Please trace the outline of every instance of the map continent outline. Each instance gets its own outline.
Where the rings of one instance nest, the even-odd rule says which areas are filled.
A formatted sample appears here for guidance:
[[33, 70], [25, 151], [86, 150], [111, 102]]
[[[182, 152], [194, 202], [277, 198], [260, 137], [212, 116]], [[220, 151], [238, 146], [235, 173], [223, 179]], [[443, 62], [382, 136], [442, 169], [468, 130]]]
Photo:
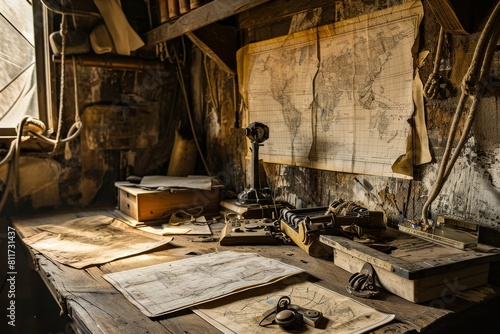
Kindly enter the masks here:
[[408, 121], [414, 112], [413, 97], [413, 49], [423, 13], [421, 2], [417, 1], [347, 20], [248, 45], [243, 51], [248, 72], [243, 73], [243, 97], [248, 108], [247, 117], [248, 124], [256, 121], [264, 123], [270, 127], [270, 137], [259, 151], [261, 159], [267, 162], [293, 165], [344, 172], [406, 178], [411, 176], [394, 173], [391, 168], [397, 158], [406, 153], [408, 138], [411, 134], [411, 127]]

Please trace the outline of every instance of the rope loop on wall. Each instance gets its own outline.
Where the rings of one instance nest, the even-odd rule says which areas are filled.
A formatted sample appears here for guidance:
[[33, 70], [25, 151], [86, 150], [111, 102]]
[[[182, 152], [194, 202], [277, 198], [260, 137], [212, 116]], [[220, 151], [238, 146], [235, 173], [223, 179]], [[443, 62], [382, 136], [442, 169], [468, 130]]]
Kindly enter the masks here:
[[429, 77], [423, 89], [423, 93], [425, 98], [431, 99], [435, 99], [439, 97], [440, 93], [440, 86], [442, 79], [440, 75], [438, 74], [440, 66], [442, 59], [443, 47], [444, 41], [446, 34], [443, 28], [441, 26], [440, 30], [434, 63], [433, 71]]
[[[462, 93], [454, 115], [448, 136], [446, 145], [436, 180], [423, 207], [421, 217], [423, 221], [424, 225], [430, 225], [428, 221], [430, 205], [436, 198], [450, 174], [453, 167], [468, 138], [475, 116], [479, 102], [488, 83], [487, 79], [500, 34], [500, 1], [491, 13], [479, 39], [469, 68], [463, 79], [461, 87]], [[462, 133], [455, 149], [452, 154], [453, 145], [461, 116], [464, 110], [466, 103], [470, 97], [469, 111], [465, 116]]]

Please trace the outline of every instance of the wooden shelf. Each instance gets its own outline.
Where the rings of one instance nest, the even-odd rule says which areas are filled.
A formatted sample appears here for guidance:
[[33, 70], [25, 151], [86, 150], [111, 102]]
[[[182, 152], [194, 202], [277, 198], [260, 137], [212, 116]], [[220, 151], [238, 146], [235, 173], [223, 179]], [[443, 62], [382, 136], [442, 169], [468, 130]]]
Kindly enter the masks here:
[[170, 22], [168, 22], [146, 33], [143, 37], [147, 47], [155, 46], [156, 44], [176, 38], [221, 20], [248, 10], [269, 1], [270, 0], [214, 0], [189, 12]]
[[[145, 48], [151, 47], [163, 42], [185, 35], [198, 47], [225, 71], [231, 74], [236, 72], [237, 29], [247, 29], [254, 26], [265, 25], [285, 17], [307, 10], [324, 6], [331, 5], [331, 0], [297, 0], [293, 1], [285, 0], [214, 0], [202, 6], [192, 10], [176, 19], [149, 31], [142, 36], [146, 44]], [[219, 24], [220, 20], [239, 14], [239, 27], [235, 27]]]

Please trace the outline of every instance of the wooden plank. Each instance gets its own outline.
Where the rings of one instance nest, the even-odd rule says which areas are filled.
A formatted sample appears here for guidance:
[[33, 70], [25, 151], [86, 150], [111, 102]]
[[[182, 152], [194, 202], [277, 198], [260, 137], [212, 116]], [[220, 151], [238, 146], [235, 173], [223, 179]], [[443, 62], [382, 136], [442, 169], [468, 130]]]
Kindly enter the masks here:
[[[394, 273], [379, 267], [374, 263], [372, 263], [376, 274], [378, 286], [409, 301], [419, 303], [435, 299], [439, 299], [444, 296], [486, 284], [488, 280], [489, 268], [489, 264], [480, 264], [456, 270], [451, 270], [438, 274], [413, 280], [406, 279]], [[366, 261], [342, 251], [335, 250], [334, 259], [336, 265], [352, 273], [359, 272]]]
[[[328, 289], [348, 296], [345, 287], [351, 274], [335, 265], [331, 258], [326, 259], [311, 257], [295, 245], [269, 246], [265, 245], [247, 246], [221, 246], [217, 241], [207, 242], [193, 242], [200, 239], [196, 236], [176, 236], [173, 241], [160, 250], [114, 261], [109, 263], [80, 270], [55, 263], [40, 254], [33, 254], [38, 263], [39, 273], [44, 276], [47, 286], [52, 288], [57, 299], [83, 333], [97, 333], [101, 332], [112, 333], [199, 333], [214, 334], [220, 332], [195, 314], [188, 310], [157, 318], [149, 318], [144, 315], [108, 282], [103, 279], [101, 275], [190, 257], [211, 252], [228, 250], [257, 253], [306, 270], [303, 277]], [[419, 331], [433, 323], [438, 319], [450, 313], [448, 310], [412, 303], [386, 291], [381, 291], [380, 297], [360, 301], [367, 305], [383, 312], [396, 314], [396, 319], [406, 329]], [[33, 217], [15, 218], [12, 222], [20, 235], [25, 237], [38, 233], [37, 225], [66, 220], [86, 216], [107, 213], [111, 216], [114, 208], [104, 210], [74, 211], [49, 215], [42, 215]], [[224, 224], [222, 222], [211, 226], [214, 237], [218, 237]], [[387, 331], [379, 333], [389, 333], [393, 325], [388, 324]]]
[[485, 22], [487, 17], [491, 12], [493, 7], [494, 1], [488, 1], [472, 2], [465, 0], [428, 0], [427, 2], [437, 20], [446, 32], [464, 35], [477, 32], [481, 29], [478, 28]]
[[[144, 315], [107, 281], [101, 277], [107, 273], [121, 271], [180, 259], [188, 256], [185, 248], [181, 248], [175, 251], [166, 250], [148, 254], [142, 254], [135, 257], [127, 258], [97, 267], [91, 267], [81, 270], [59, 264], [48, 259], [39, 253], [33, 254], [37, 263], [38, 272], [57, 300], [63, 313], [68, 315], [75, 323], [80, 331], [84, 333], [99, 333], [103, 332], [115, 334], [156, 333], [193, 333], [220, 334], [220, 331], [210, 325], [197, 315], [188, 310], [156, 319], [152, 319]], [[106, 213], [111, 216], [112, 210], [101, 211], [97, 210], [80, 213], [71, 211], [49, 216], [44, 215], [36, 216], [31, 219], [15, 219], [15, 227], [20, 236], [27, 237], [40, 232], [35, 226], [42, 224], [53, 223], [74, 219], [78, 217]]]
[[38, 257], [40, 269], [50, 280], [60, 295], [60, 300], [65, 304], [64, 308], [69, 316], [87, 333], [112, 333], [133, 334], [143, 332], [156, 333], [170, 333], [159, 323], [151, 320], [136, 309], [136, 307], [125, 299], [122, 294], [102, 278], [102, 272], [96, 267], [80, 270], [54, 263], [40, 255]]
[[189, 39], [209, 57], [215, 61], [223, 70], [230, 74], [234, 74], [236, 71], [236, 62], [237, 40], [236, 31], [233, 27], [214, 24], [208, 26], [192, 32], [188, 32], [186, 35]]
[[246, 29], [269, 24], [306, 10], [327, 6], [332, 6], [335, 1], [329, 0], [303, 0], [299, 1], [297, 0], [293, 1], [285, 0], [274, 0], [262, 6], [257, 7], [241, 13], [238, 18], [240, 29]]
[[270, 0], [214, 0], [183, 15], [174, 21], [166, 23], [146, 33], [143, 38], [146, 42], [146, 48], [181, 36], [185, 34], [247, 10]]
[[405, 333], [410, 332], [415, 329], [413, 326], [404, 323], [400, 323], [396, 322], [397, 323], [391, 323], [387, 325], [382, 328], [377, 329], [369, 333], [374, 334], [388, 334]]
[[436, 244], [398, 231], [393, 229], [389, 229], [384, 232], [395, 237], [394, 241], [384, 243], [385, 246], [393, 246], [396, 250], [389, 255], [357, 242], [341, 237], [326, 235], [320, 236], [320, 241], [336, 249], [344, 252], [363, 261], [372, 263], [383, 269], [396, 274], [406, 279], [415, 279], [438, 274], [451, 270], [456, 270], [466, 268], [469, 266], [500, 261], [500, 254], [493, 252], [485, 252], [480, 249], [476, 251], [472, 250], [466, 251]]
[[[158, 60], [154, 60], [150, 59], [127, 56], [122, 56], [116, 55], [112, 56], [108, 55], [78, 55], [65, 58], [65, 63], [68, 66], [72, 66], [74, 60], [78, 66], [89, 67], [100, 67], [104, 68], [128, 71], [136, 71], [140, 72], [145, 71], [156, 71], [165, 72], [167, 69], [164, 63]], [[52, 55], [52, 62], [55, 63], [60, 64], [62, 60], [60, 56]]]
[[114, 184], [119, 190], [119, 209], [124, 213], [133, 218], [139, 222], [166, 220], [174, 211], [202, 206], [204, 216], [214, 215], [218, 215], [220, 210], [220, 199], [222, 195], [223, 186], [217, 185], [213, 186], [211, 190], [181, 188], [173, 190], [171, 189], [166, 191], [148, 190], [136, 187], [130, 187], [131, 184], [126, 181], [118, 181]]

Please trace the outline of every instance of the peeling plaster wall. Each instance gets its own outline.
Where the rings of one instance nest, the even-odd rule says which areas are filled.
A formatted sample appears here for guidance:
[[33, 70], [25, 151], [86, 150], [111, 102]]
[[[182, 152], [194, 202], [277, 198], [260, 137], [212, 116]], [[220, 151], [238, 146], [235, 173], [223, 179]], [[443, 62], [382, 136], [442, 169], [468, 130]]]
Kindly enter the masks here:
[[[82, 206], [98, 203], [113, 203], [116, 199], [114, 182], [132, 175], [144, 175], [152, 173], [164, 173], [169, 159], [174, 137], [174, 130], [179, 120], [176, 91], [171, 89], [176, 83], [172, 68], [162, 67], [162, 69], [148, 68], [142, 71], [133, 71], [115, 70], [96, 67], [86, 67], [76, 66], [78, 113], [83, 120], [86, 110], [91, 110], [93, 105], [123, 106], [125, 111], [129, 108], [154, 103], [159, 104], [159, 116], [155, 118], [159, 128], [156, 145], [134, 145], [119, 147], [98, 148], [89, 146], [84, 135], [64, 146], [55, 158], [62, 166], [60, 181], [60, 204]], [[109, 136], [108, 141], [114, 143], [113, 133], [123, 136], [124, 131], [116, 126], [116, 116], [110, 111], [108, 118], [105, 113], [94, 122], [91, 116], [84, 126], [86, 132], [97, 139], [105, 132]], [[75, 117], [74, 77], [72, 65], [67, 65], [65, 69], [65, 82], [63, 135], [66, 134]], [[151, 141], [151, 133], [133, 133], [139, 129], [133, 126], [124, 132], [136, 143]], [[144, 123], [148, 121], [139, 118], [135, 121]], [[123, 118], [134, 114], [125, 112]], [[129, 121], [134, 125], [134, 118]]]
[[[448, 35], [439, 74], [448, 80], [445, 98], [437, 100], [425, 100], [426, 116], [433, 161], [414, 170], [414, 179], [410, 180], [333, 172], [285, 165], [263, 164], [267, 182], [278, 200], [284, 200], [299, 208], [326, 205], [336, 198], [359, 201], [372, 210], [384, 210], [391, 224], [404, 220], [420, 218], [422, 207], [436, 179], [437, 173], [446, 142], [449, 127], [459, 98], [461, 81], [468, 68], [480, 33], [463, 36]], [[456, 214], [475, 221], [496, 230], [500, 230], [500, 121], [498, 100], [500, 89], [493, 84], [489, 89], [489, 96], [481, 101], [472, 133], [449, 178], [430, 210], [433, 219], [438, 214]], [[244, 159], [248, 149], [247, 138], [239, 138], [229, 133], [237, 114], [241, 120], [241, 111], [234, 113], [230, 95], [219, 95], [215, 104], [209, 97], [210, 87], [205, 86], [207, 99], [205, 109], [209, 111], [206, 116], [206, 145], [211, 167], [225, 175], [226, 187], [237, 193], [244, 190], [249, 181], [248, 172], [249, 161]], [[432, 70], [440, 25], [424, 0], [424, 19], [420, 28], [419, 51], [429, 50], [430, 54], [419, 72], [424, 84]], [[289, 32], [292, 19], [287, 18], [271, 24], [244, 31], [244, 39], [247, 43], [272, 38]], [[353, 0], [344, 2], [349, 6], [351, 17], [398, 4], [406, 1], [362, 1]], [[211, 70], [212, 83], [218, 85], [218, 90], [231, 90], [232, 78], [220, 70]], [[500, 56], [497, 52], [492, 67], [493, 81], [500, 78]], [[324, 8], [319, 26], [332, 21], [331, 8]]]
[[[90, 150], [80, 138], [69, 144], [55, 157], [62, 169], [59, 182], [61, 204], [86, 205], [97, 202], [114, 200], [114, 181], [123, 179], [130, 175], [163, 174], [166, 170], [172, 148], [175, 130], [180, 120], [186, 121], [186, 105], [181, 96], [173, 66], [164, 71], [149, 71], [137, 72], [88, 67], [77, 67], [78, 111], [81, 115], [87, 106], [94, 104], [119, 104], [130, 105], [142, 100], [160, 103], [160, 130], [157, 144], [147, 149], [110, 149]], [[414, 180], [341, 173], [293, 166], [262, 163], [263, 180], [271, 188], [276, 199], [286, 201], [299, 208], [325, 205], [337, 198], [359, 201], [371, 210], [383, 210], [391, 223], [420, 217], [423, 204], [435, 181], [446, 142], [447, 133], [458, 101], [461, 81], [469, 66], [480, 33], [465, 36], [451, 35], [447, 38], [439, 74], [448, 80], [445, 99], [425, 100], [427, 125], [433, 158], [431, 163], [414, 168]], [[193, 113], [195, 131], [211, 174], [219, 178], [229, 192], [240, 193], [249, 183], [248, 139], [234, 134], [231, 128], [241, 125], [242, 113], [235, 92], [235, 77], [223, 71], [199, 50], [188, 45], [187, 62], [190, 66], [186, 76], [190, 99], [189, 103]], [[488, 89], [488, 96], [482, 99], [470, 137], [448, 180], [430, 210], [432, 217], [442, 213], [461, 215], [493, 229], [500, 230], [500, 154], [499, 107], [500, 85], [494, 84], [500, 80], [500, 54], [496, 53], [492, 68], [492, 83]], [[419, 72], [424, 83], [432, 71], [438, 36], [439, 24], [425, 1], [423, 1], [425, 16], [420, 28], [419, 51], [429, 50], [430, 54]], [[246, 29], [241, 34], [243, 44], [284, 35], [302, 25], [290, 16], [267, 25]], [[345, 0], [346, 9], [351, 17], [396, 5], [408, 1], [400, 0], [373, 1], [363, 0]], [[73, 122], [75, 106], [72, 67], [68, 66], [65, 72], [66, 78], [64, 134]], [[331, 5], [311, 14], [317, 25], [331, 23], [335, 16]], [[205, 168], [198, 159], [196, 172], [203, 173]]]

